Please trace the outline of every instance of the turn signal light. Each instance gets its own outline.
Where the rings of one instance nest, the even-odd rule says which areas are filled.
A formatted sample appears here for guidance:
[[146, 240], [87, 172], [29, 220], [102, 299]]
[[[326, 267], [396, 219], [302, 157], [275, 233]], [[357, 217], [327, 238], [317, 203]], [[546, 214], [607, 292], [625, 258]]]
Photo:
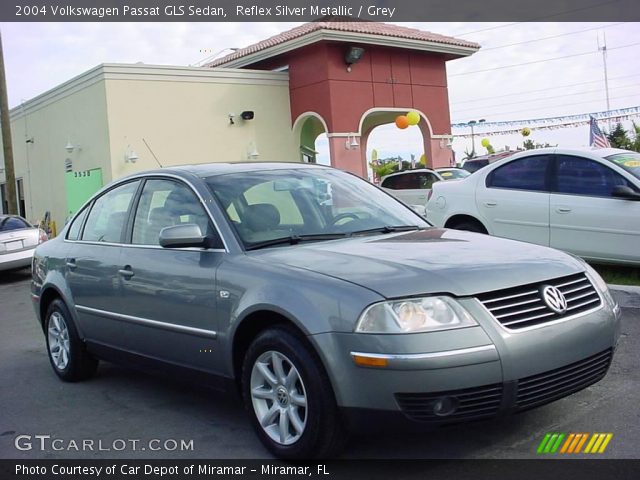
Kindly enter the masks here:
[[384, 358], [366, 357], [358, 355], [351, 355], [356, 365], [366, 367], [376, 367], [383, 368], [388, 365], [388, 360]]

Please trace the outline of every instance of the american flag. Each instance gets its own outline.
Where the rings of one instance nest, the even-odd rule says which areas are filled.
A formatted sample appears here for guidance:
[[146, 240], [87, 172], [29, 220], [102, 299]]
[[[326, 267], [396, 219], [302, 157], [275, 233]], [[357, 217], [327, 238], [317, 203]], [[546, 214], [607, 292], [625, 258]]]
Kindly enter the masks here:
[[598, 126], [595, 118], [592, 115], [590, 118], [590, 146], [601, 148], [609, 148], [610, 144], [607, 138], [603, 133]]

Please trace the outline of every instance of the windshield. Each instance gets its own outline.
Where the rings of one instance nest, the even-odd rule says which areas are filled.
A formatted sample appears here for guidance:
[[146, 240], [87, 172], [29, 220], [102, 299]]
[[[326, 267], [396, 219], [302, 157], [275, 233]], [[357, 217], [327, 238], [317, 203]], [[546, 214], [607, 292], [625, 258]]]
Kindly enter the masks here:
[[436, 170], [436, 172], [440, 174], [443, 179], [446, 180], [459, 179], [464, 178], [470, 175], [470, 171], [460, 169], [450, 170]]
[[604, 158], [616, 164], [622, 168], [629, 172], [636, 177], [640, 179], [640, 153], [632, 152], [628, 152], [611, 155]]
[[424, 228], [431, 226], [411, 209], [364, 180], [339, 170], [311, 168], [245, 172], [213, 176], [205, 180], [247, 249], [259, 245], [272, 246], [275, 239], [290, 239], [292, 244], [302, 240], [327, 240], [355, 234], [382, 233], [411, 228]]

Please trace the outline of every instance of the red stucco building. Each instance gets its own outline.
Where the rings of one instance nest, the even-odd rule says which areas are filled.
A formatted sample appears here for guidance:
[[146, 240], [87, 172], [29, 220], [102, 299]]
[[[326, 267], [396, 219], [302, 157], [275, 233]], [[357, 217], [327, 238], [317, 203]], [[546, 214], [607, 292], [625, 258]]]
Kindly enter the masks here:
[[366, 177], [366, 145], [369, 134], [375, 126], [393, 122], [397, 115], [416, 109], [421, 115], [420, 128], [424, 141], [424, 151], [429, 165], [434, 167], [449, 165], [452, 159], [450, 121], [446, 68], [447, 61], [473, 54], [480, 48], [476, 43], [406, 27], [381, 23], [358, 21], [352, 22], [320, 21], [305, 24], [232, 53], [211, 63], [211, 67], [246, 68], [261, 70], [288, 71], [292, 128], [296, 136], [300, 138], [301, 155], [313, 158], [315, 138], [324, 132], [328, 135], [332, 165]]

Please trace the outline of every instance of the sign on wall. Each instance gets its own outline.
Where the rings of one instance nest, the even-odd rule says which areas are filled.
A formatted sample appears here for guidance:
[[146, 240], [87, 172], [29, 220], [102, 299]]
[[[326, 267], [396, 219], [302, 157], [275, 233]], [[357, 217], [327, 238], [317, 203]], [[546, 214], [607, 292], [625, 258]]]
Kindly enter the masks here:
[[89, 170], [65, 172], [65, 187], [67, 199], [67, 214], [73, 214], [95, 193], [103, 186], [102, 179], [102, 172], [101, 168]]

